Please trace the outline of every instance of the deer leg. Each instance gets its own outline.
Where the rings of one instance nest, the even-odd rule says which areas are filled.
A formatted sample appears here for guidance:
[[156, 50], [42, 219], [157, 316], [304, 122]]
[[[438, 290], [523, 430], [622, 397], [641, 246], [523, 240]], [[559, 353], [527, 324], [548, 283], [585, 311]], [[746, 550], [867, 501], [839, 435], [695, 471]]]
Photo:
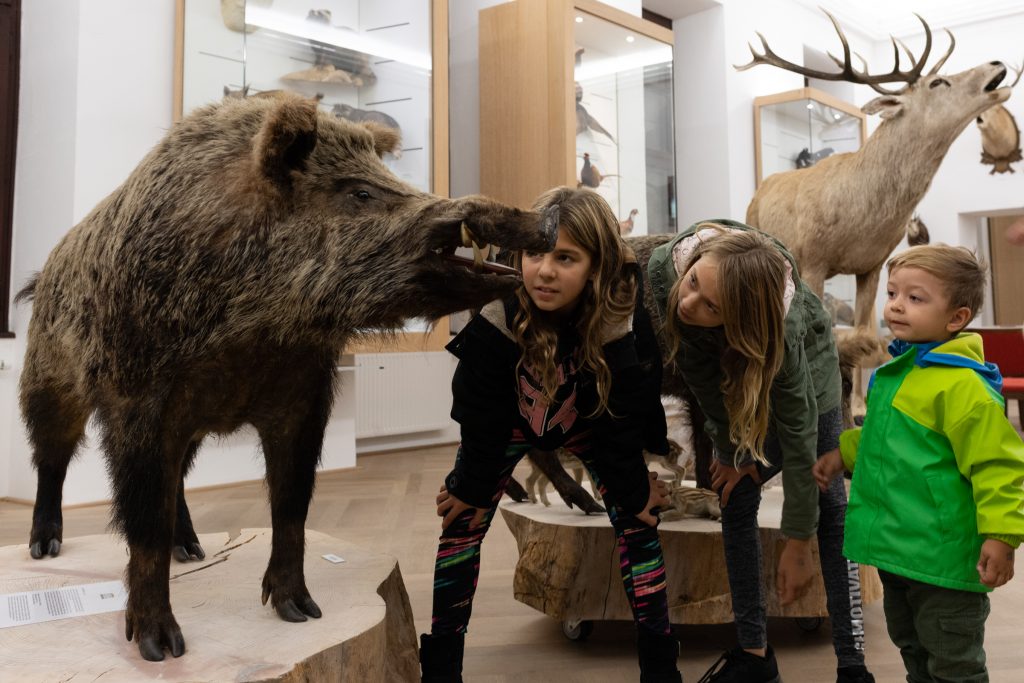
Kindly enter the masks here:
[[[875, 302], [879, 283], [882, 263], [878, 267], [867, 273], [857, 275], [857, 290], [855, 312], [855, 327], [868, 330], [873, 333], [878, 334], [878, 323], [875, 311]], [[862, 369], [859, 365], [851, 368], [852, 378], [852, 388], [850, 398], [850, 414], [852, 418], [866, 414], [865, 390]]]
[[824, 285], [826, 278], [826, 271], [822, 269], [816, 269], [812, 267], [805, 271], [801, 270], [800, 277], [815, 294], [819, 299], [823, 299], [824, 295]]
[[271, 555], [262, 583], [262, 601], [264, 605], [269, 598], [280, 619], [291, 622], [305, 622], [308, 616], [319, 618], [323, 613], [309, 594], [304, 577], [304, 527], [314, 486], [316, 465], [320, 457], [324, 435], [333, 399], [333, 374], [328, 369], [313, 373], [307, 382], [297, 381], [294, 386], [302, 390], [282, 396], [273, 415], [255, 425], [260, 435], [266, 462], [266, 476], [269, 492], [273, 531]]
[[878, 324], [875, 314], [875, 304], [882, 265], [881, 264], [867, 273], [857, 274], [856, 279], [855, 327], [877, 332]]
[[[37, 382], [30, 376], [24, 380], [21, 400], [33, 452], [32, 461], [37, 473], [37, 490], [33, 513], [29, 545], [31, 557], [40, 559], [47, 555], [57, 556], [61, 550], [63, 526], [61, 505], [63, 484], [69, 464], [83, 435], [88, 414], [81, 401], [54, 386]], [[33, 373], [30, 368], [26, 368], [25, 374]]]

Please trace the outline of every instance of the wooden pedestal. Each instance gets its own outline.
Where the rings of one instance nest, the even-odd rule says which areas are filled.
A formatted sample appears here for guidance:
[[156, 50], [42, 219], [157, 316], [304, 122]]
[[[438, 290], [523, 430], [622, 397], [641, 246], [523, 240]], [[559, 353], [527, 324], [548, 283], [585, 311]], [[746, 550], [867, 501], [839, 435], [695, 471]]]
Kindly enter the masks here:
[[[565, 623], [601, 620], [633, 620], [621, 581], [618, 555], [613, 530], [606, 515], [585, 515], [558, 503], [550, 506], [502, 501], [500, 510], [518, 545], [520, 556], [514, 576], [515, 599]], [[707, 519], [686, 519], [662, 523], [659, 527], [666, 565], [670, 620], [677, 624], [732, 623], [733, 617], [722, 543], [721, 523]], [[814, 580], [805, 596], [785, 607], [779, 604], [775, 588], [776, 567], [784, 542], [779, 527], [782, 502], [781, 487], [764, 489], [759, 518], [763, 556], [767, 615], [790, 617], [827, 617], [824, 587], [820, 578]], [[861, 566], [859, 580], [862, 606], [881, 598], [882, 588], [875, 569]], [[812, 543], [814, 562], [818, 566], [817, 541]]]
[[[129, 681], [317, 681], [386, 682], [419, 680], [418, 656], [411, 608], [396, 560], [314, 531], [306, 531], [305, 581], [324, 616], [301, 623], [284, 623], [270, 606], [260, 604], [262, 576], [270, 554], [271, 530], [247, 528], [230, 541], [226, 533], [201, 535], [200, 540], [208, 555], [205, 561], [182, 564], [172, 560], [170, 588], [172, 608], [186, 640], [185, 655], [155, 663], [142, 660], [135, 643], [126, 641], [124, 615], [121, 611], [0, 629], [0, 679], [14, 681], [99, 681], [106, 683]], [[0, 593], [13, 593], [122, 579], [128, 552], [122, 541], [107, 534], [67, 539], [59, 557], [33, 561], [25, 544], [0, 548]], [[331, 553], [345, 559], [335, 565], [320, 556]]]

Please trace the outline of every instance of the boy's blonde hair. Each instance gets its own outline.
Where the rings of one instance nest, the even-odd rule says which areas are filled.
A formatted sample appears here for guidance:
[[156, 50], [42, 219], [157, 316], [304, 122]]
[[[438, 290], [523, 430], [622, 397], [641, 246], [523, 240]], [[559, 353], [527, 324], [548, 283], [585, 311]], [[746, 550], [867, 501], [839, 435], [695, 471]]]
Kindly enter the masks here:
[[978, 259], [974, 252], [965, 247], [942, 244], [931, 244], [911, 247], [888, 260], [887, 267], [890, 274], [901, 268], [917, 268], [927, 272], [943, 282], [945, 291], [952, 309], [967, 307], [971, 312], [971, 316], [964, 325], [968, 325], [980, 311], [984, 301], [984, 294], [987, 277], [986, 265]]
[[[559, 229], [590, 255], [592, 274], [581, 295], [576, 317], [576, 327], [581, 340], [576, 359], [579, 364], [595, 376], [598, 399], [595, 415], [607, 408], [612, 375], [603, 355], [604, 335], [607, 330], [624, 322], [634, 312], [637, 284], [627, 273], [626, 264], [636, 262], [636, 257], [620, 237], [618, 221], [605, 200], [594, 191], [563, 186], [548, 190], [536, 200], [533, 209], [541, 212], [554, 205], [559, 205]], [[552, 403], [559, 384], [557, 360], [558, 340], [556, 331], [538, 319], [535, 307], [524, 286], [517, 290], [519, 309], [513, 322], [513, 334], [522, 351], [519, 366], [526, 365], [539, 375], [545, 400]], [[517, 252], [513, 258], [515, 268], [522, 269], [522, 252]]]
[[785, 352], [785, 308], [784, 297], [787, 273], [786, 258], [771, 238], [757, 231], [730, 230], [719, 224], [709, 222], [697, 226], [697, 230], [714, 227], [720, 234], [701, 240], [669, 294], [665, 330], [672, 361], [679, 349], [684, 332], [676, 313], [680, 296], [679, 292], [685, 274], [702, 255], [713, 255], [718, 261], [719, 304], [728, 348], [723, 351], [721, 361], [724, 378], [721, 386], [729, 419], [729, 438], [737, 447], [736, 454], [737, 462], [746, 452], [765, 465], [764, 445], [769, 427], [771, 386], [782, 364]]

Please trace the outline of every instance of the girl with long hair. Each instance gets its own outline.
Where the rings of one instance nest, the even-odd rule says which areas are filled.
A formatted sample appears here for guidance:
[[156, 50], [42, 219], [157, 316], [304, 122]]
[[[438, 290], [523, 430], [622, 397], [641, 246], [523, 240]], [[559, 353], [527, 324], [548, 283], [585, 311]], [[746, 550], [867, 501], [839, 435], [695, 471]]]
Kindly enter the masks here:
[[618, 235], [618, 222], [605, 201], [593, 191], [560, 187], [544, 193], [534, 205], [537, 211], [559, 206], [559, 239], [552, 253], [517, 253], [513, 260], [524, 280], [514, 296], [488, 304], [447, 347], [460, 360], [453, 380], [453, 417], [461, 426], [461, 441], [454, 466], [436, 500], [443, 523], [435, 567], [431, 634], [421, 636], [422, 681], [461, 681], [464, 640], [479, 570], [480, 545], [515, 465], [531, 447], [569, 450], [587, 465], [603, 497], [618, 540], [622, 580], [637, 626], [641, 682], [681, 681], [676, 664], [678, 646], [669, 625], [663, 558], [652, 508], [667, 505], [666, 488], [646, 467], [641, 450], [667, 453], [665, 416], [660, 402], [661, 359], [651, 327], [639, 303], [642, 278], [634, 257]]
[[648, 263], [652, 294], [662, 315], [671, 371], [679, 373], [693, 394], [716, 450], [711, 469], [713, 487], [719, 492], [723, 517], [723, 542], [739, 646], [722, 656], [700, 681], [756, 683], [781, 681], [772, 648], [768, 645], [758, 513], [761, 483], [781, 471], [785, 495], [780, 528], [787, 540], [779, 559], [776, 584], [782, 605], [799, 598], [813, 577], [810, 536], [817, 535], [840, 683], [871, 683], [874, 679], [864, 666], [862, 617], [857, 586], [850, 585], [859, 568], [842, 557], [846, 493], [841, 479], [821, 493], [810, 471], [819, 457], [837, 448], [842, 425], [840, 370], [829, 317], [819, 300], [799, 277], [794, 258], [775, 239], [740, 223], [722, 220], [697, 223], [654, 251]]

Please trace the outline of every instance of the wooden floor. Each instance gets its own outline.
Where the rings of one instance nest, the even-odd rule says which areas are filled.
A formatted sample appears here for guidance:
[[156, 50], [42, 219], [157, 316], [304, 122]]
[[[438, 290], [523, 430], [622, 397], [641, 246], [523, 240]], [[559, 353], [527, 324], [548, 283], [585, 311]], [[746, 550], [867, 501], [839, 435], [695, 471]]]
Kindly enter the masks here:
[[[482, 571], [466, 648], [465, 679], [471, 683], [576, 683], [593, 683], [638, 680], [631, 622], [599, 622], [587, 643], [570, 642], [562, 636], [559, 624], [512, 599], [512, 576], [517, 556], [514, 540], [498, 514], [483, 547]], [[398, 557], [420, 633], [429, 628], [433, 560], [440, 523], [434, 512], [434, 497], [454, 458], [454, 449], [450, 446], [358, 457], [357, 468], [320, 475], [307, 527]], [[1024, 682], [1024, 575], [994, 593], [986, 640], [992, 682]], [[768, 635], [777, 653], [782, 675], [787, 683], [835, 681], [835, 665], [827, 621], [817, 632], [805, 633], [791, 620], [771, 620]], [[255, 483], [214, 490], [190, 492], [188, 499], [198, 532], [226, 531], [235, 535], [241, 527], [271, 526], [263, 485]], [[734, 646], [732, 625], [676, 627], [683, 646], [679, 664], [686, 681], [695, 682], [724, 649]], [[867, 660], [879, 683], [904, 681], [901, 659], [887, 637], [880, 602], [866, 607]], [[0, 501], [0, 545], [27, 543], [32, 509], [20, 504]], [[65, 512], [65, 539], [104, 531], [108, 521], [107, 505], [74, 508]], [[264, 566], [253, 567], [254, 576], [261, 576]], [[669, 557], [667, 563], [686, 560]]]

